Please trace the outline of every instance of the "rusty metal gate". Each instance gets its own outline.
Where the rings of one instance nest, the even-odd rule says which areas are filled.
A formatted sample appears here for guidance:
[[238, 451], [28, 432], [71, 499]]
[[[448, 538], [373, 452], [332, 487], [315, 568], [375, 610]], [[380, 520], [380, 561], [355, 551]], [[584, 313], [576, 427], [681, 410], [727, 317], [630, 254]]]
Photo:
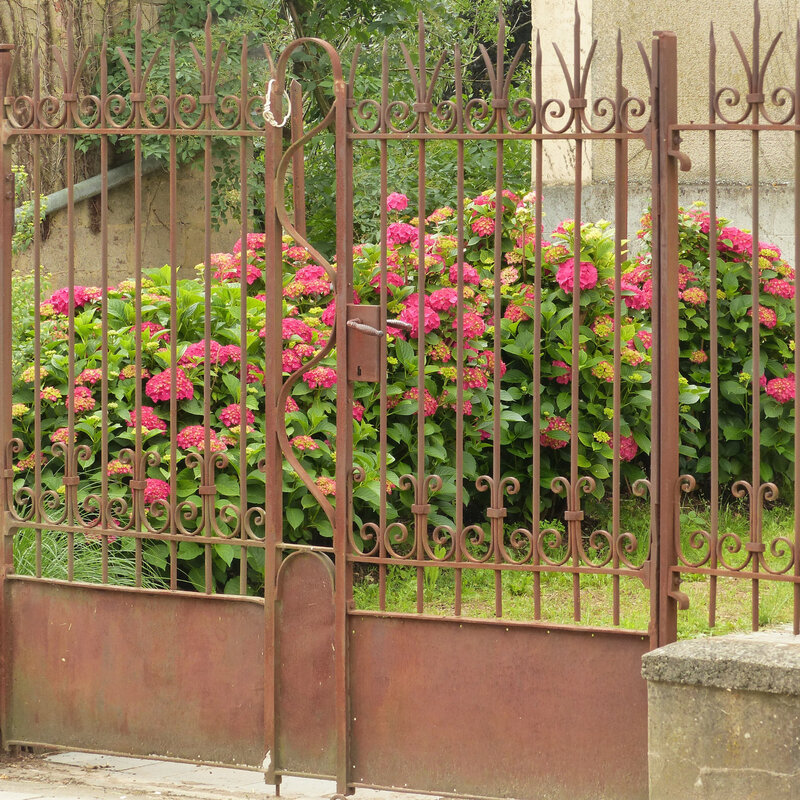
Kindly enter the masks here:
[[[271, 784], [288, 774], [332, 778], [343, 796], [360, 787], [388, 787], [469, 797], [644, 798], [647, 793], [647, 713], [641, 654], [676, 639], [681, 575], [709, 577], [709, 625], [715, 622], [718, 578], [741, 578], [752, 586], [753, 625], [759, 627], [759, 582], [790, 586], [795, 633], [800, 619], [800, 568], [794, 532], [763, 542], [763, 506], [778, 494], [772, 479], [762, 483], [760, 384], [753, 378], [745, 424], [753, 433], [751, 482], [735, 476], [734, 495], [750, 494], [748, 538], [721, 530], [719, 429], [723, 349], [718, 340], [718, 262], [731, 233], [710, 223], [710, 308], [710, 530], [681, 531], [680, 504], [696, 478], [681, 474], [681, 432], [690, 395], [679, 375], [689, 356], [679, 337], [682, 308], [701, 300], [687, 291], [678, 230], [717, 217], [715, 143], [727, 130], [753, 137], [753, 232], [736, 263], [749, 260], [751, 296], [776, 269], [788, 308], [764, 305], [798, 336], [791, 267], [758, 241], [759, 135], [769, 129], [793, 136], [795, 179], [800, 169], [797, 87], [771, 95], [783, 117], [768, 116], [756, 5], [753, 69], [739, 46], [749, 79], [745, 115], [731, 119], [712, 75], [708, 125], [678, 125], [677, 39], [661, 32], [627, 62], [617, 40], [614, 91], [594, 99], [586, 93], [597, 41], [581, 56], [581, 20], [576, 18], [572, 60], [555, 46], [568, 97], [550, 96], [543, 82], [543, 42], [533, 45], [533, 93], [514, 87], [522, 51], [507, 56], [502, 18], [494, 57], [481, 50], [491, 91], [466, 98], [460, 50], [430, 59], [421, 18], [417, 53], [383, 47], [378, 95], [361, 94], [358, 52], [346, 76], [335, 48], [317, 39], [293, 42], [270, 67], [265, 94], [254, 93], [243, 40], [238, 85], [222, 89], [219, 76], [225, 45], [213, 48], [210, 19], [193, 87], [179, 86], [175, 54], [147, 53], [138, 24], [133, 54], [118, 51], [123, 87], [109, 85], [109, 51], [65, 54], [60, 91], [41, 87], [36, 53], [31, 87], [18, 85], [12, 46], [0, 46], [2, 105], [0, 436], [3, 444], [2, 735], [4, 746], [38, 745], [233, 765], [262, 771]], [[31, 330], [12, 332], [13, 147], [21, 142], [31, 160]], [[47, 298], [40, 193], [43, 142], [65, 142], [64, 284]], [[303, 150], [326, 130], [334, 134], [331, 192], [337, 198], [335, 255], [315, 246], [304, 216]], [[144, 145], [155, 136], [167, 143], [167, 268], [146, 272]], [[111, 137], [128, 137], [133, 155], [130, 281], [112, 277], [113, 205], [108, 178]], [[179, 186], [178, 143], [189, 136], [198, 142], [204, 258], [198, 282], [181, 269], [180, 218], [194, 199]], [[75, 256], [82, 225], [75, 190], [75, 147], [88, 141], [98, 148], [101, 180], [92, 288]], [[224, 142], [238, 165], [239, 249], [213, 253], [215, 142]], [[333, 97], [325, 119], [304, 132], [300, 87], [286, 78], [297, 49], [310, 48], [329, 63]], [[706, 218], [678, 210], [678, 170], [690, 167], [679, 136], [708, 130], [711, 200]], [[354, 246], [354, 168], [366, 147], [377, 157], [377, 243]], [[650, 151], [649, 255], [630, 246], [630, 146]], [[572, 219], [544, 238], [550, 153], [567, 152], [573, 166]], [[591, 150], [608, 154], [613, 229], [587, 223], [584, 171]], [[519, 197], [505, 183], [504, 156], [512, 142], [531, 143], [533, 193]], [[450, 157], [454, 206], [435, 210], [427, 200], [429, 158]], [[417, 198], [401, 221], [407, 199], [389, 183], [393, 148], [415, 148], [417, 172], [404, 188]], [[477, 194], [467, 179], [471, 147], [485, 147], [495, 168], [491, 188]], [[740, 313], [758, 365], [763, 331], [743, 306]], [[258, 198], [248, 178], [256, 144], [264, 150]], [[800, 261], [800, 195], [794, 192], [796, 261]], [[609, 358], [589, 360], [587, 348], [603, 338]], [[794, 396], [797, 379], [787, 365], [780, 392]], [[94, 578], [80, 571], [87, 553], [98, 558]], [[622, 79], [629, 69], [644, 92], [631, 93]], [[640, 530], [628, 529], [630, 506], [639, 507]], [[166, 64], [166, 88], [149, 84]], [[561, 361], [550, 336], [558, 319]], [[63, 551], [63, 576], [49, 565]], [[510, 352], [528, 371], [504, 364]], [[590, 316], [602, 301], [610, 313]]]

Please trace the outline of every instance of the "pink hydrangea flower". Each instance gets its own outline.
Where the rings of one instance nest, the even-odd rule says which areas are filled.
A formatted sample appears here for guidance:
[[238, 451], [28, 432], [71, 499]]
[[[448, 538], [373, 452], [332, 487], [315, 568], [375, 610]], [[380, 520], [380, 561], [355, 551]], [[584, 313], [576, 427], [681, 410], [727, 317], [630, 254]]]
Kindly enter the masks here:
[[403, 194], [395, 192], [393, 192], [386, 198], [386, 204], [387, 210], [394, 211], [404, 211], [408, 206], [409, 202], [407, 196]]
[[768, 381], [765, 388], [766, 393], [782, 404], [794, 400], [795, 396], [795, 383], [794, 378], [775, 378]]
[[[465, 284], [480, 285], [480, 277], [478, 271], [471, 265], [465, 263], [460, 266], [463, 271], [463, 280]], [[459, 268], [459, 265], [453, 264], [449, 270], [449, 277], [450, 281], [453, 285], [457, 285]]]
[[554, 360], [551, 365], [557, 368], [564, 369], [565, 373], [557, 375], [554, 378], [557, 383], [565, 385], [570, 383], [571, 379], [570, 368], [564, 361], [558, 360]]
[[76, 385], [87, 384], [93, 385], [99, 382], [102, 378], [102, 370], [95, 368], [87, 368], [82, 371], [75, 381]]
[[[182, 449], [188, 449], [193, 447], [202, 452], [205, 450], [205, 429], [203, 425], [191, 425], [184, 428], [180, 431], [176, 438], [177, 445]], [[218, 438], [216, 431], [209, 429], [209, 443], [211, 452], [219, 452], [227, 449], [225, 442]]]
[[[205, 356], [206, 344], [204, 339], [188, 346], [178, 361], [178, 365], [195, 365], [203, 363]], [[222, 346], [214, 340], [210, 340], [209, 345], [209, 350], [211, 363], [215, 364], [219, 362], [220, 351]]]
[[319, 476], [315, 479], [315, 483], [319, 488], [322, 494], [326, 496], [335, 496], [336, 484], [333, 478], [326, 476]]
[[[480, 315], [475, 312], [469, 311], [465, 311], [463, 315], [463, 331], [466, 338], [479, 338], [485, 331], [486, 327], [484, 322]], [[458, 320], [454, 319], [451, 328], [458, 330]]]
[[567, 420], [558, 416], [553, 416], [548, 419], [548, 424], [540, 433], [540, 443], [542, 447], [553, 449], [560, 449], [567, 446], [569, 442], [566, 440], [558, 439], [547, 434], [552, 431], [556, 430], [571, 434], [571, 427]]
[[147, 478], [145, 483], [144, 496], [145, 505], [149, 505], [156, 501], [165, 501], [169, 496], [171, 491], [169, 483], [161, 479]]
[[131, 465], [118, 459], [112, 459], [107, 466], [107, 473], [109, 476], [122, 475], [132, 475], [133, 469]]
[[690, 287], [683, 291], [681, 299], [686, 303], [696, 306], [705, 305], [708, 300], [708, 295], [704, 290], [698, 287]]
[[282, 371], [291, 374], [302, 367], [302, 361], [299, 355], [292, 348], [283, 350], [282, 355]]
[[496, 226], [495, 219], [491, 217], [480, 217], [471, 223], [472, 232], [481, 237], [487, 237], [493, 234]]
[[285, 413], [292, 413], [298, 411], [299, 407], [296, 401], [291, 397], [287, 397], [285, 405]]
[[[169, 400], [171, 392], [171, 378], [173, 371], [168, 369], [150, 378], [145, 385], [145, 392], [150, 399], [155, 402]], [[177, 366], [174, 370], [176, 385], [176, 398], [179, 400], [192, 399], [194, 395], [194, 388], [184, 371]]]
[[[240, 414], [241, 410], [239, 404], [230, 404], [220, 411], [218, 415], [221, 422], [228, 428], [232, 428], [241, 425], [241, 418]], [[250, 409], [246, 409], [246, 421], [248, 426], [253, 425], [255, 420], [254, 414]]]
[[397, 222], [388, 225], [386, 235], [386, 240], [388, 245], [394, 245], [411, 243], [417, 241], [418, 236], [418, 232], [416, 227], [407, 223]]
[[329, 367], [319, 366], [307, 372], [303, 373], [303, 379], [312, 389], [319, 388], [330, 388], [337, 383], [337, 374], [335, 369]]
[[[557, 272], [556, 279], [562, 290], [569, 293], [573, 291], [574, 267], [574, 258], [568, 258], [559, 268]], [[579, 273], [579, 282], [581, 290], [587, 290], [596, 286], [598, 279], [598, 273], [596, 267], [590, 262], [580, 262]]]
[[[773, 329], [777, 323], [777, 315], [774, 309], [763, 306], [759, 306], [759, 318], [760, 324], [767, 328]], [[747, 313], [752, 317], [754, 312], [750, 308]]]
[[770, 294], [787, 299], [793, 298], [795, 294], [795, 288], [793, 284], [786, 280], [778, 278], [769, 279], [764, 286], [764, 291]]
[[147, 331], [150, 335], [151, 339], [160, 339], [167, 343], [170, 343], [170, 335], [163, 326], [156, 322], [152, 321], [142, 323], [141, 328], [142, 332]]
[[304, 343], [311, 343], [313, 336], [313, 329], [306, 324], [299, 320], [289, 317], [282, 320], [282, 337], [285, 341], [295, 336], [299, 337]]
[[638, 446], [637, 444], [632, 436], [620, 436], [620, 457], [622, 461], [630, 462], [635, 457], [638, 451]]
[[353, 418], [360, 422], [364, 419], [363, 418], [366, 409], [362, 404], [358, 402], [353, 402]]
[[430, 294], [426, 301], [434, 310], [444, 312], [452, 310], [456, 308], [458, 301], [458, 294], [456, 290], [451, 288], [442, 288], [434, 291]]
[[[54, 443], [58, 442], [63, 443], [67, 443], [69, 439], [69, 431], [68, 427], [60, 427], [53, 432], [50, 436], [50, 441]], [[77, 441], [77, 434], [74, 430], [72, 438], [73, 442]]]
[[132, 410], [131, 415], [127, 422], [127, 427], [135, 427], [137, 415], [141, 422], [141, 427], [146, 430], [159, 430], [163, 432], [167, 431], [167, 423], [156, 415], [154, 408], [149, 406], [142, 406], [138, 415], [135, 410]]
[[[438, 407], [438, 401], [430, 393], [427, 389], [425, 389], [423, 399], [423, 412], [425, 417], [432, 416], [436, 411]], [[418, 401], [419, 396], [417, 387], [413, 387], [405, 392], [403, 395], [403, 399]]]
[[319, 445], [311, 436], [305, 435], [300, 435], [290, 439], [290, 444], [297, 449], [303, 451], [313, 451], [319, 449]]
[[[69, 301], [70, 295], [69, 288], [65, 287], [54, 292], [52, 296], [46, 302], [51, 305], [56, 312], [65, 315], [69, 314]], [[86, 287], [76, 285], [73, 292], [74, 306], [76, 310], [89, 302], [91, 298], [90, 293], [88, 293]]]
[[[247, 235], [246, 242], [246, 250], [249, 251], [253, 250], [264, 249], [266, 241], [266, 234], [262, 233], [251, 233]], [[242, 241], [240, 238], [235, 244], [232, 252], [236, 254], [240, 253], [242, 248]]]
[[95, 408], [95, 401], [92, 396], [91, 391], [88, 387], [82, 386], [76, 386], [73, 391], [73, 394], [67, 398], [66, 403], [67, 408], [74, 404], [74, 409], [79, 412], [90, 411]]
[[[406, 322], [411, 325], [410, 337], [415, 338], [419, 337], [419, 325], [418, 294], [414, 293], [407, 298], [405, 307], [398, 317], [400, 321]], [[424, 308], [424, 316], [423, 325], [425, 333], [429, 333], [438, 328], [441, 323], [441, 319], [435, 309], [431, 307], [426, 297]], [[394, 332], [395, 328], [390, 331]]]

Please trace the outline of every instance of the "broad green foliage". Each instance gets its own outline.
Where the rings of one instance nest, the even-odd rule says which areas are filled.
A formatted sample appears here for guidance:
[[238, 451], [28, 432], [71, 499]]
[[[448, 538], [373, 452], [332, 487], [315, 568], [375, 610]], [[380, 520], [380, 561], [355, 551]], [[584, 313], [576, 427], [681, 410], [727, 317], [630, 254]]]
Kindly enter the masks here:
[[[541, 513], [558, 517], [561, 501], [549, 488], [553, 476], [569, 474], [570, 432], [577, 429], [579, 474], [593, 476], [598, 500], [611, 488], [613, 454], [614, 293], [621, 288], [619, 454], [623, 484], [628, 485], [649, 474], [652, 340], [650, 310], [652, 298], [647, 221], [642, 232], [646, 252], [622, 264], [619, 287], [615, 275], [613, 230], [604, 222], [582, 224], [576, 267], [573, 222], [564, 220], [542, 243], [541, 280], [536, 279], [534, 199], [503, 192], [501, 213], [492, 191], [466, 202], [464, 262], [458, 265], [457, 217], [451, 208], [436, 209], [425, 222], [426, 237], [419, 248], [417, 222], [406, 219], [407, 197], [391, 194], [385, 279], [379, 243], [363, 243], [354, 250], [355, 302], [377, 305], [384, 280], [390, 317], [410, 324], [411, 331], [389, 327], [387, 372], [386, 483], [381, 485], [379, 391], [374, 383], [353, 384], [354, 465], [360, 468], [353, 487], [354, 536], [373, 534], [383, 498], [388, 522], [412, 527], [413, 480], [421, 470], [419, 431], [424, 435], [424, 473], [441, 477], [430, 488], [429, 526], [455, 527], [457, 437], [462, 431], [464, 524], [488, 527], [485, 514], [490, 501], [482, 475], [520, 480], [520, 491], [504, 498], [509, 529], [531, 524], [534, 452], [540, 453]], [[238, 524], [227, 506], [239, 504], [243, 483], [248, 507], [264, 505], [265, 354], [264, 234], [252, 234], [229, 253], [213, 256], [210, 296], [206, 296], [202, 280], [180, 280], [173, 298], [169, 266], [148, 273], [141, 296], [142, 331], [136, 332], [135, 286], [129, 280], [108, 291], [108, 491], [111, 498], [130, 498], [137, 395], [142, 406], [142, 450], [158, 454], [146, 467], [145, 504], [152, 529], [167, 525], [169, 507], [189, 532], [198, 524], [180, 512], [202, 506], [200, 454], [226, 456], [215, 464], [217, 526], [226, 535]], [[793, 458], [793, 271], [772, 245], [759, 244], [760, 366], [754, 371], [751, 358], [750, 236], [720, 221], [717, 260], [720, 479], [723, 487], [749, 476], [753, 373], [760, 378], [762, 480], [785, 476]], [[75, 443], [88, 445], [89, 453], [78, 465], [80, 511], [87, 526], [96, 524], [102, 475], [101, 289], [76, 286], [74, 363], [66, 345], [70, 292], [61, 288], [42, 305], [41, 408], [42, 485], [55, 509], [63, 492], [64, 450], [54, 445], [69, 439], [68, 407], [74, 405]], [[283, 372], [291, 384], [284, 408], [288, 446], [320, 493], [335, 504], [337, 385], [335, 349], [318, 359], [330, 338], [335, 313], [331, 277], [303, 248], [287, 240], [284, 249]], [[682, 469], [702, 479], [710, 468], [709, 216], [695, 208], [681, 216], [680, 296]], [[284, 536], [295, 541], [319, 541], [332, 534], [326, 514], [287, 461], [283, 462]], [[29, 363], [15, 384], [15, 433], [22, 441], [14, 487], [33, 484], [34, 366]], [[218, 591], [238, 591], [240, 549], [225, 543], [215, 546], [214, 577]], [[202, 547], [185, 541], [178, 548], [182, 579], [186, 586], [203, 586]], [[155, 570], [166, 570], [167, 544], [150, 542], [144, 557]], [[534, 313], [537, 300], [541, 307], [539, 384], [534, 384]], [[256, 592], [263, 577], [263, 563], [250, 551], [249, 589]], [[242, 246], [247, 264], [246, 321], [240, 322]], [[578, 307], [578, 363], [573, 365], [573, 311]], [[496, 431], [501, 443], [500, 476], [493, 472]], [[244, 388], [247, 434], [241, 441], [240, 402]], [[177, 425], [170, 431], [170, 396], [176, 392]], [[125, 525], [127, 513], [119, 503], [107, 509]], [[459, 317], [462, 321], [463, 365], [458, 366]], [[499, 235], [503, 263], [495, 264], [495, 232]], [[572, 408], [572, 382], [577, 379], [579, 406]], [[540, 401], [540, 417], [533, 419], [534, 397]], [[495, 381], [499, 375], [499, 406], [494, 405]], [[573, 285], [577, 276], [581, 289], [577, 303]], [[178, 326], [170, 327], [173, 302]]]

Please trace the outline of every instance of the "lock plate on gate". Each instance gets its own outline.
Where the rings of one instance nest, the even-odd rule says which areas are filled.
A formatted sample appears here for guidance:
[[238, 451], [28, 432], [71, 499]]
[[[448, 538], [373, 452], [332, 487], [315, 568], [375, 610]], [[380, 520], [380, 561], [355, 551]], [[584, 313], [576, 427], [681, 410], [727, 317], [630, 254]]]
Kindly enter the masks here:
[[380, 328], [380, 307], [376, 305], [347, 304], [347, 318], [348, 380], [376, 382], [380, 380], [380, 349], [383, 332]]

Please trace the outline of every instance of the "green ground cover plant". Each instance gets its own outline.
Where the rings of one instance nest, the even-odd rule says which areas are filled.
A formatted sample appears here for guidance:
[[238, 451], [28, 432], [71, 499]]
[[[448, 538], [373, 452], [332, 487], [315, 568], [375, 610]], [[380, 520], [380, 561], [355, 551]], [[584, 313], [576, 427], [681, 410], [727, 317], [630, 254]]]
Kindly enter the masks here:
[[[621, 284], [614, 281], [614, 232], [606, 221], [583, 223], [577, 253], [574, 222], [564, 221], [543, 237], [541, 285], [534, 281], [535, 197], [486, 191], [466, 202], [464, 262], [458, 265], [455, 213], [445, 206], [428, 214], [422, 248], [406, 196], [391, 194], [387, 273], [390, 316], [407, 322], [412, 330], [388, 329], [388, 481], [381, 486], [377, 441], [379, 403], [374, 384], [354, 384], [354, 461], [362, 473], [353, 490], [355, 539], [376, 524], [381, 500], [386, 499], [388, 522], [411, 526], [414, 486], [403, 476], [417, 473], [415, 433], [418, 413], [425, 416], [426, 472], [441, 476], [441, 488], [431, 493], [430, 525], [454, 527], [456, 474], [453, 465], [457, 417], [464, 417], [464, 520], [489, 534], [479, 476], [492, 474], [494, 414], [500, 414], [503, 476], [520, 480], [520, 492], [507, 497], [508, 529], [532, 524], [532, 451], [541, 450], [540, 514], [558, 520], [564, 501], [550, 489], [553, 477], [569, 473], [569, 436], [577, 423], [580, 472], [596, 480], [585, 507], [590, 520], [607, 518], [612, 458], [614, 294], [621, 291], [621, 458], [623, 491], [649, 473], [652, 279], [647, 214], [641, 227], [642, 253], [624, 262]], [[266, 477], [258, 466], [264, 455], [264, 234], [256, 234], [212, 258], [210, 294], [201, 280], [179, 280], [173, 297], [170, 267], [149, 271], [141, 287], [141, 330], [136, 330], [136, 285], [127, 280], [108, 290], [108, 476], [110, 516], [125, 526], [137, 423], [145, 451], [152, 452], [144, 495], [147, 525], [157, 532], [174, 522], [189, 534], [197, 528], [203, 458], [214, 458], [216, 530], [223, 536], [235, 534], [245, 515], [259, 533], [252, 510], [263, 503]], [[719, 219], [716, 286], [709, 285], [709, 215], [699, 206], [682, 213], [680, 274], [682, 470], [703, 481], [709, 472], [709, 294], [717, 295], [720, 390], [720, 483], [725, 489], [749, 473], [753, 381], [761, 394], [762, 477], [786, 489], [793, 462], [794, 272], [776, 248]], [[47, 513], [55, 519], [62, 512], [68, 406], [75, 408], [75, 444], [87, 446], [79, 464], [79, 513], [89, 529], [98, 522], [101, 475], [101, 288], [76, 286], [72, 300], [75, 310], [74, 381], [66, 341], [69, 290], [59, 289], [43, 301], [40, 374], [42, 477]], [[320, 493], [335, 505], [336, 421], [334, 352], [318, 359], [331, 334], [335, 308], [331, 277], [303, 246], [284, 241], [283, 372], [294, 381], [285, 406], [287, 436], [293, 453]], [[14, 425], [21, 443], [14, 483], [23, 515], [31, 508], [24, 491], [33, 483], [35, 375], [29, 332], [20, 331], [15, 347], [27, 362], [14, 383]], [[283, 472], [286, 539], [321, 542], [332, 535], [328, 519], [297, 473], [286, 463]], [[355, 302], [378, 303], [381, 245], [373, 241], [359, 244], [354, 251]], [[222, 541], [214, 550], [215, 590], [238, 592], [240, 549]], [[571, 410], [573, 281], [580, 281], [579, 414]], [[203, 549], [185, 541], [177, 548], [183, 587], [202, 587]], [[750, 262], [754, 245], [758, 250], [760, 362], [754, 366], [751, 351], [752, 304]], [[459, 275], [463, 283], [464, 397], [460, 409], [456, 397]], [[533, 383], [533, 314], [537, 293], [541, 304], [541, 381]], [[167, 569], [167, 544], [148, 541], [143, 557], [158, 575]], [[249, 592], [261, 591], [264, 565], [254, 549], [248, 558]], [[495, 336], [501, 340], [501, 405], [494, 408]], [[246, 325], [239, 319], [241, 250], [247, 263]], [[498, 270], [501, 284], [501, 325], [494, 327], [493, 285]], [[179, 424], [169, 430], [171, 375], [175, 375]], [[208, 372], [211, 414], [205, 418], [202, 396]], [[424, 352], [420, 352], [419, 291], [423, 296]], [[245, 474], [249, 492], [240, 510], [240, 475]], [[501, 237], [502, 263], [494, 263], [495, 232]], [[144, 404], [138, 424], [135, 411], [137, 384]], [[533, 395], [541, 399], [541, 418], [532, 419]], [[205, 306], [210, 308], [210, 340], [205, 342]], [[424, 369], [424, 395], [418, 398], [418, 369]], [[177, 441], [177, 460], [172, 462], [170, 436]], [[171, 306], [176, 306], [178, 324], [170, 328]], [[243, 385], [247, 415], [239, 419]], [[142, 372], [134, 367], [139, 340]], [[125, 536], [110, 545], [121, 550]]]

